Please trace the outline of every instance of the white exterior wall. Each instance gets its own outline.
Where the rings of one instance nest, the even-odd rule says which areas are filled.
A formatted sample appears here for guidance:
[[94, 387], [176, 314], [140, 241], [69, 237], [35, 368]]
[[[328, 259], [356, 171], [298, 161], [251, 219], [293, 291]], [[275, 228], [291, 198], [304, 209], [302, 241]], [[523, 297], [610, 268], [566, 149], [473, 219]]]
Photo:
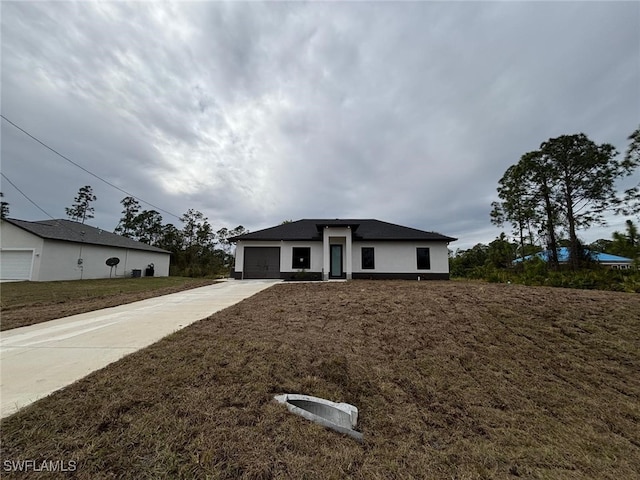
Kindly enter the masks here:
[[307, 247], [311, 248], [310, 268], [305, 270], [312, 272], [321, 272], [323, 267], [322, 254], [322, 243], [317, 241], [297, 241], [293, 242], [289, 241], [238, 241], [236, 248], [235, 263], [234, 271], [239, 273], [243, 271], [244, 247], [280, 247], [280, 272], [297, 272], [301, 269], [292, 268], [292, 251], [293, 247]]
[[322, 269], [322, 246], [321, 242], [306, 241], [295, 242], [283, 241], [281, 244], [281, 272], [298, 272], [300, 269], [292, 267], [293, 254], [292, 247], [306, 247], [310, 248], [310, 268], [305, 270], [312, 272], [320, 272]]
[[[314, 272], [323, 272], [328, 279], [329, 265], [329, 245], [333, 243], [343, 245], [344, 262], [343, 267], [348, 279], [352, 273], [368, 273], [417, 274], [424, 273], [449, 274], [448, 247], [447, 242], [411, 241], [387, 241], [351, 242], [351, 230], [346, 228], [336, 228], [332, 227], [325, 229], [324, 242], [315, 241], [238, 241], [236, 248], [235, 272], [241, 273], [243, 268], [244, 247], [280, 247], [280, 272], [296, 272], [300, 269], [292, 269], [292, 247], [311, 247], [311, 266], [307, 271]], [[430, 248], [430, 270], [417, 270], [416, 248]], [[374, 247], [375, 269], [362, 269], [361, 260], [361, 247]]]
[[10, 250], [14, 251], [19, 250], [32, 252], [31, 280], [35, 280], [39, 277], [40, 263], [44, 243], [43, 239], [24, 230], [8, 222], [2, 221], [0, 235], [0, 248], [3, 250]]
[[[373, 242], [354, 242], [353, 247], [352, 265], [354, 273], [449, 273], [448, 247], [446, 242], [433, 242], [423, 241], [419, 242], [399, 241], [377, 241]], [[416, 248], [430, 248], [430, 270], [417, 270]], [[374, 263], [375, 269], [362, 269], [362, 260], [361, 251], [362, 247], [374, 247]]]
[[[41, 257], [40, 273], [37, 279], [41, 281], [109, 278], [111, 269], [105, 262], [109, 257], [118, 257], [121, 261], [113, 271], [113, 277], [130, 277], [132, 269], [141, 269], [143, 277], [148, 264], [154, 263], [154, 276], [168, 276], [170, 255], [168, 254], [106, 246], [49, 240], [45, 240], [43, 253]], [[78, 265], [78, 259], [82, 258], [82, 265]]]
[[[0, 245], [3, 250], [28, 250], [33, 252], [31, 281], [46, 281], [109, 278], [111, 269], [105, 263], [106, 259], [112, 257], [120, 257], [120, 264], [112, 272], [120, 277], [131, 276], [131, 269], [141, 269], [143, 277], [146, 268], [150, 263], [154, 263], [154, 276], [168, 276], [170, 258], [169, 254], [128, 249], [117, 247], [102, 246], [44, 239], [2, 220], [2, 230], [0, 234]], [[78, 265], [78, 258], [83, 258], [82, 269]]]

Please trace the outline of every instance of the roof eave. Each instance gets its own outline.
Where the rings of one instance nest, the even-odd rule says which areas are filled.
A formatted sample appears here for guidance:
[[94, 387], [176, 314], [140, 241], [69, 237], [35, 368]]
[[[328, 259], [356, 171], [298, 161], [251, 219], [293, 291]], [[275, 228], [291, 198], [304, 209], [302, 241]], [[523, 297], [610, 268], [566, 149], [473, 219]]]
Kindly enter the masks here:
[[[457, 238], [448, 237], [440, 238], [422, 238], [418, 237], [404, 238], [394, 238], [386, 237], [388, 238], [373, 237], [365, 238], [355, 235], [352, 240], [357, 242], [376, 241], [412, 242], [444, 242], [449, 243], [457, 240]], [[267, 238], [262, 237], [244, 238], [240, 236], [227, 239], [231, 242], [236, 243], [239, 241], [272, 241], [276, 242], [281, 241], [322, 241], [322, 237], [311, 237], [299, 238], [289, 237]]]

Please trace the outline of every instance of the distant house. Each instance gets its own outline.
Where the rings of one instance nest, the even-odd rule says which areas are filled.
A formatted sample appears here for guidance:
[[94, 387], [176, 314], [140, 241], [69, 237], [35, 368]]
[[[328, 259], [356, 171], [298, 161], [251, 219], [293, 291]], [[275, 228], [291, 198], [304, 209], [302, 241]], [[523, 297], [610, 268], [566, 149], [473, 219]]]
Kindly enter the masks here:
[[[632, 269], [633, 259], [610, 254], [586, 250], [585, 253], [589, 255], [595, 261], [601, 265], [613, 269]], [[569, 260], [569, 249], [566, 247], [561, 247], [557, 249], [558, 255], [558, 260], [560, 264], [566, 264]], [[529, 255], [523, 258], [525, 261], [537, 257], [548, 263], [551, 252], [550, 250], [544, 250], [533, 255]], [[522, 262], [522, 258], [514, 260], [514, 263]]]
[[[89, 279], [145, 275], [148, 267], [153, 264], [153, 276], [168, 276], [170, 252], [84, 224], [67, 220], [26, 221], [8, 218], [1, 220], [0, 249], [0, 279], [5, 280], [20, 280], [43, 281]], [[113, 267], [107, 265], [106, 261], [111, 258], [116, 258], [120, 261]]]
[[230, 240], [236, 242], [235, 270], [232, 275], [238, 279], [260, 278], [305, 279], [388, 279], [392, 278], [407, 279], [449, 279], [448, 244], [457, 239], [436, 233], [416, 229], [372, 219], [304, 219], [234, 237]]

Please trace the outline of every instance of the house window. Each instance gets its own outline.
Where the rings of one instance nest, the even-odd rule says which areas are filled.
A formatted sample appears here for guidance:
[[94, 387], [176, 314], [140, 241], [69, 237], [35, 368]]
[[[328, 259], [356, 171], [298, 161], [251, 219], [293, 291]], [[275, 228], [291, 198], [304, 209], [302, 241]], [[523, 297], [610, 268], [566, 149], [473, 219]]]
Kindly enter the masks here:
[[364, 247], [361, 249], [362, 259], [362, 269], [375, 269], [374, 251], [374, 247]]
[[430, 270], [430, 253], [429, 248], [417, 248], [417, 269], [422, 270]]
[[301, 269], [310, 269], [310, 247], [294, 247], [292, 250], [292, 268]]

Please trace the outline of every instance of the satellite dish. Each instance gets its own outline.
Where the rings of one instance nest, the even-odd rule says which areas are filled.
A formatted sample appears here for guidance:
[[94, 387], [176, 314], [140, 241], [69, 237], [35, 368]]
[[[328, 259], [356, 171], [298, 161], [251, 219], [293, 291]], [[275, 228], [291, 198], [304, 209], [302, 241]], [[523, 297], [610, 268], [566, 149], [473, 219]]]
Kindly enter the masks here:
[[117, 265], [120, 263], [120, 259], [116, 257], [111, 257], [106, 260], [106, 265], [112, 267]]

